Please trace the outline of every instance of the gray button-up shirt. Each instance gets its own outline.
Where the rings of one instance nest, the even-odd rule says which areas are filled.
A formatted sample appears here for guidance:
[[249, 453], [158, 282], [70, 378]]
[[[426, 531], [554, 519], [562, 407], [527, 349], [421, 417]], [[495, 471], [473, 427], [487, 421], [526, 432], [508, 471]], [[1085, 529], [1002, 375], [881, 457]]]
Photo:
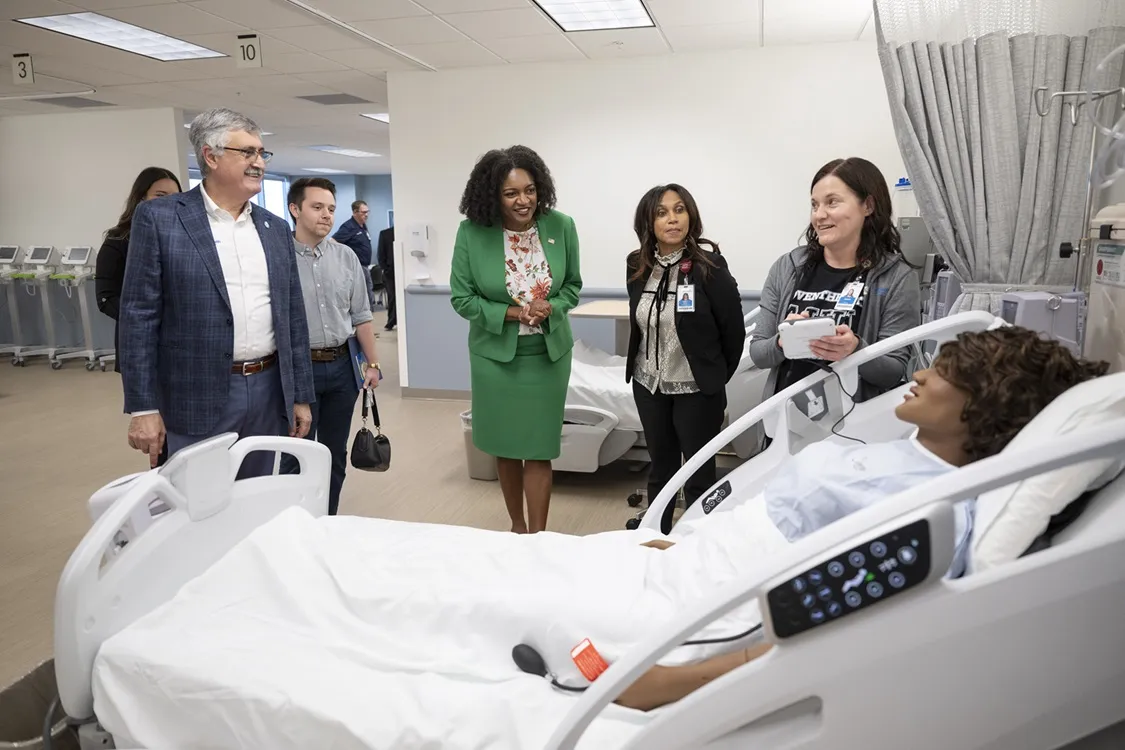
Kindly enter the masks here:
[[310, 348], [315, 349], [330, 348], [342, 345], [352, 336], [355, 327], [373, 319], [363, 269], [356, 255], [349, 248], [327, 237], [313, 249], [293, 239], [309, 330]]

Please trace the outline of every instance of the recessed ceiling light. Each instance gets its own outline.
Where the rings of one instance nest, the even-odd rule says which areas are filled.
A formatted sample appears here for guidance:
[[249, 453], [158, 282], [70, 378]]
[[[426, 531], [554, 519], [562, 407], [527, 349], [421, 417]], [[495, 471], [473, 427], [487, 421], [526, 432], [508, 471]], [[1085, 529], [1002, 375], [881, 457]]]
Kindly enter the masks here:
[[309, 147], [310, 149], [328, 153], [356, 158], [370, 158], [380, 156], [380, 154], [354, 149], [343, 148], [331, 145], [318, 145]]
[[565, 32], [652, 27], [656, 25], [641, 0], [535, 0], [536, 4], [556, 22]]
[[212, 50], [95, 13], [79, 13], [20, 19], [16, 19], [18, 22], [56, 32], [163, 61], [171, 61], [224, 57], [223, 53]]
[[363, 114], [360, 116], [389, 124], [390, 120], [390, 115], [386, 113], [381, 113], [377, 114]]
[[343, 170], [328, 168], [304, 168], [303, 171], [325, 174], [346, 174], [347, 172]]

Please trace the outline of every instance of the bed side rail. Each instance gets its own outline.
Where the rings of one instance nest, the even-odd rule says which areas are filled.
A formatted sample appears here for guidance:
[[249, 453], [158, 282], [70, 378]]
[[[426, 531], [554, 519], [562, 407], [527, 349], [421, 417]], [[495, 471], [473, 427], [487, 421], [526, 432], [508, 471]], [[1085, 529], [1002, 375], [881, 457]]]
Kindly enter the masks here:
[[[595, 717], [648, 669], [685, 640], [716, 619], [757, 598], [764, 616], [767, 611], [766, 593], [774, 586], [821, 562], [835, 550], [858, 545], [879, 531], [923, 517], [934, 505], [944, 506], [1039, 474], [1083, 462], [1120, 456], [1125, 444], [1125, 420], [1120, 420], [1070, 436], [1063, 444], [1051, 444], [1049, 452], [1041, 445], [1010, 453], [999, 454], [937, 478], [884, 502], [864, 509], [802, 539], [767, 563], [754, 578], [731, 585], [714, 594], [694, 612], [687, 612], [664, 624], [608, 669], [579, 698], [562, 725], [554, 733], [545, 750], [572, 750]], [[709, 741], [760, 717], [747, 712], [744, 697], [734, 725], [709, 727], [710, 737], [700, 737], [699, 727], [683, 727], [692, 736], [692, 746]], [[721, 700], [722, 689], [737, 669], [684, 700]], [[779, 647], [798, 646], [804, 636], [798, 635]], [[640, 747], [648, 732], [642, 732], [629, 747]], [[779, 707], [762, 702], [762, 716]], [[674, 742], [660, 742], [663, 747], [678, 747]], [[738, 669], [755, 668], [756, 661]]]
[[[126, 491], [100, 513], [67, 561], [57, 586], [54, 622], [55, 669], [61, 704], [68, 715], [81, 721], [93, 716], [92, 675], [94, 660], [102, 643], [174, 596], [182, 585], [199, 575], [256, 528], [290, 507], [299, 506], [318, 516], [326, 512], [331, 459], [329, 450], [315, 441], [285, 437], [253, 437], [234, 442], [231, 435], [221, 435], [184, 449], [170, 472], [150, 471], [132, 479]], [[257, 450], [288, 453], [298, 460], [301, 473], [234, 480], [245, 454]]]
[[[652, 499], [639, 528], [659, 530], [665, 507], [672, 501], [689, 478], [708, 460], [746, 431], [764, 419], [783, 417], [791, 399], [816, 384], [836, 377], [831, 372], [818, 371], [774, 395], [732, 423], [683, 464], [656, 498]], [[995, 325], [999, 319], [985, 311], [968, 311], [927, 323], [871, 345], [832, 365], [832, 370], [839, 375], [847, 391], [854, 393], [858, 380], [858, 368], [865, 363], [920, 341], [935, 340], [940, 342], [953, 339], [961, 332], [987, 330]], [[833, 411], [847, 412], [851, 404], [846, 393], [839, 393], [838, 398], [843, 402], [834, 406]], [[787, 438], [784, 430], [779, 430], [775, 440], [784, 442]], [[782, 418], [779, 424], [787, 424]], [[846, 426], [842, 422], [840, 431]]]

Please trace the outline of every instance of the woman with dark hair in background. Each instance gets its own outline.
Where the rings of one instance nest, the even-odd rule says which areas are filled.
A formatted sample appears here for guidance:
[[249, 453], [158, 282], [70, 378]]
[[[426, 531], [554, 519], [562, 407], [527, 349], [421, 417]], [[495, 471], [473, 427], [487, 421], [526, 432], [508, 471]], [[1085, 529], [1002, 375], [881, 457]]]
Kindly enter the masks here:
[[474, 166], [463, 193], [459, 210], [466, 216], [456, 235], [450, 279], [452, 307], [469, 322], [473, 443], [481, 451], [496, 458], [500, 483], [514, 533], [545, 531], [553, 479], [552, 461], [560, 455], [565, 399], [570, 375], [573, 340], [568, 313], [577, 304], [581, 287], [578, 237], [573, 219], [555, 209], [555, 187], [548, 168], [538, 154], [523, 145], [487, 152]]
[[[134, 211], [142, 201], [182, 192], [180, 183], [174, 172], [158, 167], [146, 167], [136, 178], [131, 189], [123, 211], [116, 225], [106, 231], [96, 259], [95, 284], [96, 301], [100, 311], [118, 322], [120, 297], [124, 279], [130, 231]], [[157, 465], [162, 465], [167, 457], [167, 446], [165, 442]], [[115, 324], [114, 343], [115, 351], [118, 347], [118, 328]], [[115, 359], [114, 372], [120, 372], [118, 363]]]
[[[829, 316], [836, 324], [836, 335], [811, 341], [809, 349], [822, 361], [835, 362], [864, 347], [921, 325], [919, 278], [901, 254], [899, 234], [892, 220], [891, 198], [884, 176], [872, 162], [855, 157], [831, 161], [816, 173], [811, 186], [811, 217], [805, 233], [806, 244], [777, 259], [770, 270], [762, 290], [761, 311], [748, 353], [757, 367], [771, 370], [766, 387], [767, 397], [817, 371], [815, 360], [787, 360], [777, 332], [779, 321]], [[901, 349], [873, 360], [859, 367], [859, 384], [854, 401], [866, 401], [907, 381], [909, 350]]]
[[[647, 488], [650, 503], [680, 467], [683, 460], [693, 455], [721, 431], [726, 410], [726, 385], [735, 372], [744, 347], [745, 331], [740, 292], [717, 245], [702, 236], [703, 224], [694, 198], [683, 186], [672, 184], [654, 187], [641, 198], [635, 213], [634, 227], [640, 246], [628, 256], [626, 264], [631, 326], [625, 378], [631, 382], [651, 461]], [[685, 504], [689, 506], [716, 481], [716, 466], [713, 457], [685, 483]], [[662, 524], [670, 528], [673, 503]]]

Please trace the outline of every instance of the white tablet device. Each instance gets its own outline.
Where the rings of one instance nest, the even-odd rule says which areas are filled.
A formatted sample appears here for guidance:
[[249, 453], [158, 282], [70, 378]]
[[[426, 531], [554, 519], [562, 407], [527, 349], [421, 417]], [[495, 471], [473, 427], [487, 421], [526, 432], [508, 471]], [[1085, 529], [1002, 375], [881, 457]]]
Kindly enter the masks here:
[[778, 325], [778, 331], [783, 350], [787, 359], [814, 359], [818, 358], [810, 350], [808, 345], [811, 340], [836, 335], [836, 325], [833, 318], [825, 317], [817, 317], [783, 322]]

